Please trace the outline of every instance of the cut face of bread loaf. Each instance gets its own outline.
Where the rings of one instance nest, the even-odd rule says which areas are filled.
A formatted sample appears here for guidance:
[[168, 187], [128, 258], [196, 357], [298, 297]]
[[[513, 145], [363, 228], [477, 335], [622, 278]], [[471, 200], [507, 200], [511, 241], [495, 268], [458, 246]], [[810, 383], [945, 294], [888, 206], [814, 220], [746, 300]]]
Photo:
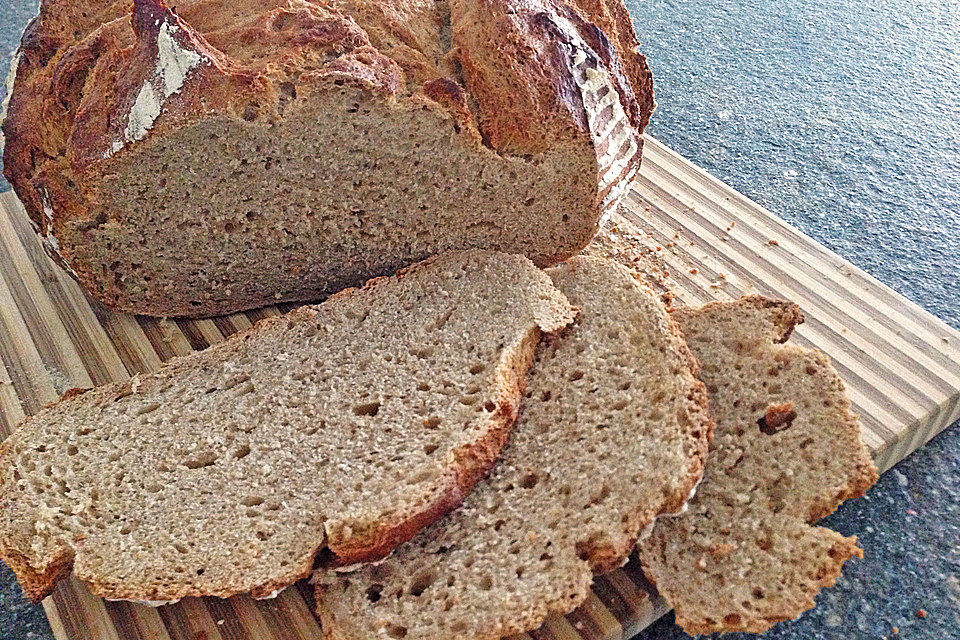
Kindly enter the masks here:
[[326, 638], [333, 640], [365, 640], [373, 638], [489, 640], [538, 627], [550, 614], [569, 612], [586, 598], [594, 574], [611, 570], [623, 563], [640, 533], [659, 514], [680, 510], [701, 473], [711, 428], [704, 390], [693, 374], [695, 365], [675, 326], [654, 295], [634, 280], [625, 269], [609, 261], [578, 257], [550, 271], [557, 287], [582, 309], [578, 322], [563, 334], [543, 345], [531, 373], [520, 416], [509, 443], [488, 479], [478, 484], [461, 508], [431, 526], [380, 563], [343, 574], [321, 569], [316, 572], [318, 607]]
[[684, 515], [658, 521], [652, 534], [639, 548], [644, 571], [675, 611], [678, 624], [691, 634], [733, 631], [763, 632], [778, 621], [794, 618], [813, 605], [818, 589], [834, 584], [846, 559], [862, 555], [854, 539], [810, 524], [832, 512], [844, 500], [862, 495], [875, 481], [878, 475], [860, 438], [860, 426], [840, 379], [824, 353], [784, 343], [802, 317], [796, 304], [749, 296], [737, 302], [711, 304], [699, 309], [679, 309], [673, 313], [700, 365], [700, 375], [708, 390], [716, 431], [701, 485]]
[[152, 315], [193, 316], [227, 313], [281, 301], [312, 300], [449, 249], [487, 248], [524, 254], [543, 267], [579, 252], [595, 233], [600, 216], [617, 204], [639, 166], [643, 131], [653, 107], [651, 78], [621, 0], [441, 0], [433, 3], [392, 0], [181, 0], [174, 11], [158, 0], [109, 0], [44, 0], [20, 47], [17, 75], [5, 123], [4, 170], [49, 248], [96, 297], [112, 307]]
[[516, 417], [524, 379], [541, 332], [555, 332], [571, 322], [576, 312], [544, 273], [523, 257], [477, 251], [442, 256], [330, 298], [327, 302], [266, 321], [225, 342], [167, 364], [158, 372], [95, 389], [55, 404], [28, 418], [0, 449], [0, 556], [15, 570], [26, 593], [37, 600], [71, 569], [98, 594], [110, 598], [166, 600], [192, 595], [268, 594], [308, 574], [318, 551], [326, 548], [344, 563], [378, 558], [456, 505], [493, 464]]

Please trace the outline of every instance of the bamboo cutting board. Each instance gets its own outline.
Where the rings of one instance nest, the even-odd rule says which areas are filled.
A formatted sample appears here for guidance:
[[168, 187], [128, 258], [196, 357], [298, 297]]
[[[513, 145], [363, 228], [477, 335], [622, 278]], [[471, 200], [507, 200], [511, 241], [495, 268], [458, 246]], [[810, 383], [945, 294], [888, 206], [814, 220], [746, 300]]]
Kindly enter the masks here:
[[[807, 318], [793, 340], [819, 348], [829, 354], [845, 380], [864, 425], [864, 437], [882, 471], [896, 463], [960, 416], [960, 334], [649, 137], [639, 178], [612, 225], [644, 237], [650, 252], [669, 272], [667, 284], [686, 305], [731, 298], [754, 292], [798, 301]], [[0, 194], [0, 432], [6, 437], [22, 417], [57, 399], [68, 388], [96, 385], [157, 368], [163, 360], [210, 345], [264, 317], [282, 312], [277, 308], [200, 321], [174, 321], [140, 318], [111, 312], [86, 298], [74, 282], [46, 257], [12, 193]], [[255, 601], [248, 597], [192, 599], [157, 609], [127, 603], [103, 602], [75, 580], [64, 581], [43, 604], [58, 640], [303, 640], [320, 638], [310, 587], [302, 583], [269, 601]], [[552, 618], [540, 629], [520, 637], [524, 640], [614, 640], [630, 638], [666, 611], [633, 563], [597, 580], [588, 601], [571, 615]]]

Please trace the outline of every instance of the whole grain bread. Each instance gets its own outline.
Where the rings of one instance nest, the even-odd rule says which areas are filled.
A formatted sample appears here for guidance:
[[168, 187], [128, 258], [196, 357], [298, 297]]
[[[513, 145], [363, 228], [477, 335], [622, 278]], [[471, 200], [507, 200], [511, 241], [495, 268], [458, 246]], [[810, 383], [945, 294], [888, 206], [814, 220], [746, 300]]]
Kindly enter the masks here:
[[707, 387], [716, 431], [701, 485], [683, 515], [658, 521], [651, 536], [638, 547], [643, 570], [676, 613], [677, 623], [690, 634], [734, 631], [763, 632], [779, 621], [793, 618], [812, 606], [818, 589], [834, 584], [846, 559], [862, 555], [853, 538], [810, 524], [832, 512], [842, 501], [861, 495], [875, 482], [878, 474], [860, 438], [860, 423], [851, 409], [845, 388], [828, 357], [818, 351], [785, 343], [803, 316], [795, 304], [750, 295], [736, 302], [710, 304], [698, 309], [678, 309], [673, 313], [700, 365], [700, 376]]
[[475, 251], [441, 256], [312, 306], [272, 319], [209, 349], [172, 361], [157, 372], [91, 390], [52, 405], [24, 421], [0, 449], [0, 556], [15, 570], [27, 595], [41, 599], [71, 568], [98, 596], [159, 602], [194, 595], [268, 594], [307, 575], [321, 549], [347, 563], [378, 558], [456, 505], [493, 464], [515, 420], [525, 376], [541, 332], [555, 332], [574, 320], [575, 311], [546, 275], [522, 256]]
[[712, 424], [707, 414], [705, 390], [694, 374], [695, 364], [675, 325], [655, 296], [620, 266], [605, 260], [577, 257], [549, 272], [555, 283], [582, 311], [578, 322], [563, 334], [541, 345], [511, 441], [488, 479], [478, 484], [459, 509], [432, 525], [380, 563], [342, 574], [324, 568], [316, 571], [318, 608], [327, 640], [366, 640], [373, 638], [491, 640], [538, 627], [551, 613], [566, 613], [585, 601], [594, 575], [615, 568], [625, 560], [643, 529], [659, 514], [680, 510], [701, 473]]
[[577, 253], [594, 235], [601, 215], [616, 206], [640, 164], [643, 131], [653, 108], [652, 81], [622, 0], [184, 0], [169, 6], [157, 0], [118, 0], [42, 0], [39, 17], [28, 26], [18, 52], [14, 85], [5, 122], [4, 171], [50, 251], [96, 297], [112, 307], [151, 315], [194, 316], [227, 313], [281, 301], [312, 300], [446, 250], [488, 248], [524, 254], [543, 267]]

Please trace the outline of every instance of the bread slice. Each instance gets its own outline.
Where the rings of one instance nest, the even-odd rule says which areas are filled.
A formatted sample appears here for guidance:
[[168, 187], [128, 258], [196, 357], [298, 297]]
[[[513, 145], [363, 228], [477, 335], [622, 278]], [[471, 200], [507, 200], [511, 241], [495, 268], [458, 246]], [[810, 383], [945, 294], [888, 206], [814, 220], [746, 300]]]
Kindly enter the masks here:
[[640, 165], [644, 130], [654, 106], [652, 80], [622, 0], [442, 0], [426, 2], [395, 0], [140, 0], [126, 0], [43, 0], [39, 16], [26, 30], [18, 52], [16, 76], [5, 122], [4, 170], [49, 250], [95, 297], [114, 308], [151, 315], [192, 316], [221, 314], [283, 301], [310, 301], [449, 249], [486, 248], [524, 254], [545, 267], [577, 253], [596, 232], [599, 219], [620, 201]]
[[812, 606], [819, 589], [833, 584], [847, 558], [862, 555], [854, 539], [810, 524], [830, 513], [844, 500], [862, 495], [876, 480], [878, 474], [861, 440], [859, 420], [851, 410], [845, 388], [827, 356], [814, 350], [785, 343], [803, 316], [795, 304], [753, 296], [729, 303], [714, 303], [698, 309], [678, 309], [673, 313], [701, 366], [700, 375], [707, 387], [716, 431], [701, 485], [684, 515], [658, 521], [651, 536], [638, 548], [644, 571], [676, 613], [677, 623], [690, 634], [733, 631], [763, 632], [780, 620], [791, 619]]
[[642, 530], [659, 514], [680, 510], [701, 473], [711, 428], [704, 389], [693, 373], [695, 365], [678, 331], [654, 295], [611, 261], [577, 257], [549, 272], [555, 283], [582, 311], [579, 321], [566, 333], [544, 345], [531, 372], [526, 396], [511, 441], [488, 479], [478, 485], [459, 509], [431, 526], [380, 563], [343, 574], [321, 569], [316, 574], [318, 608], [327, 640], [367, 640], [371, 638], [404, 638], [408, 640], [489, 640], [538, 627], [550, 613], [567, 613], [586, 599], [594, 574], [614, 569], [625, 560]]
[[525, 375], [542, 331], [555, 332], [572, 321], [576, 312], [543, 272], [521, 256], [474, 251], [437, 257], [402, 272], [273, 319], [207, 350], [174, 360], [155, 373], [92, 390], [52, 405], [26, 420], [0, 449], [0, 555], [16, 572], [27, 595], [39, 600], [71, 569], [101, 597], [157, 601], [197, 595], [268, 594], [306, 575], [323, 548], [345, 562], [378, 558], [456, 505], [494, 462], [516, 417]]

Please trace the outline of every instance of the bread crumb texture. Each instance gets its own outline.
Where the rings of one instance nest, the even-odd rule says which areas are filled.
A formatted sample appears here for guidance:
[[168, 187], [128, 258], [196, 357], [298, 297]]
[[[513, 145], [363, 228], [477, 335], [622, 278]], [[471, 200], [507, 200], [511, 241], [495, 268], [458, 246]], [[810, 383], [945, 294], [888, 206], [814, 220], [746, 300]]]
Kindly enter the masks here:
[[185, 0], [168, 5], [158, 0], [70, 0], [43, 0], [39, 15], [26, 29], [18, 53], [16, 74], [4, 123], [4, 171], [52, 254], [98, 299], [118, 309], [158, 316], [196, 316], [222, 314], [284, 301], [312, 301], [444, 251], [484, 247], [525, 255], [541, 266], [553, 265], [584, 248], [596, 231], [601, 216], [618, 204], [640, 164], [643, 131], [654, 105], [651, 77], [622, 0], [327, 0]]
[[322, 569], [316, 571], [318, 611], [328, 640], [365, 640], [371, 638], [490, 640], [539, 627], [549, 615], [569, 612], [586, 599], [594, 575], [622, 565], [641, 532], [657, 515], [679, 510], [701, 474], [712, 424], [707, 414], [705, 390], [694, 374], [695, 364], [672, 320], [653, 293], [635, 281], [626, 269], [608, 260], [577, 257], [549, 272], [555, 283], [582, 311], [576, 325], [542, 345], [531, 373], [517, 426], [490, 477], [476, 486], [461, 508], [431, 526], [380, 563], [344, 574]]
[[25, 593], [38, 600], [71, 571], [103, 597], [157, 602], [198, 595], [229, 596], [243, 591], [264, 597], [308, 574], [322, 548], [346, 563], [378, 558], [456, 505], [493, 464], [515, 420], [525, 377], [541, 334], [557, 331], [574, 320], [575, 310], [545, 274], [524, 257], [477, 251], [442, 256], [281, 317], [272, 318], [207, 350], [171, 361], [156, 372], [66, 397], [29, 418], [0, 447], [0, 556], [17, 574]]
[[686, 513], [658, 521], [650, 538], [640, 544], [639, 553], [644, 571], [676, 613], [677, 623], [690, 634], [736, 631], [764, 632], [777, 622], [793, 618], [813, 606], [816, 592], [835, 583], [845, 560], [862, 554], [854, 539], [811, 524], [832, 512], [842, 501], [862, 495], [876, 480], [878, 474], [860, 438], [860, 424], [850, 405], [843, 383], [824, 353], [785, 343], [802, 317], [795, 304], [753, 296], [729, 303], [714, 303], [698, 309], [678, 309], [673, 313], [700, 365], [700, 377], [706, 385], [716, 429], [702, 482]]

